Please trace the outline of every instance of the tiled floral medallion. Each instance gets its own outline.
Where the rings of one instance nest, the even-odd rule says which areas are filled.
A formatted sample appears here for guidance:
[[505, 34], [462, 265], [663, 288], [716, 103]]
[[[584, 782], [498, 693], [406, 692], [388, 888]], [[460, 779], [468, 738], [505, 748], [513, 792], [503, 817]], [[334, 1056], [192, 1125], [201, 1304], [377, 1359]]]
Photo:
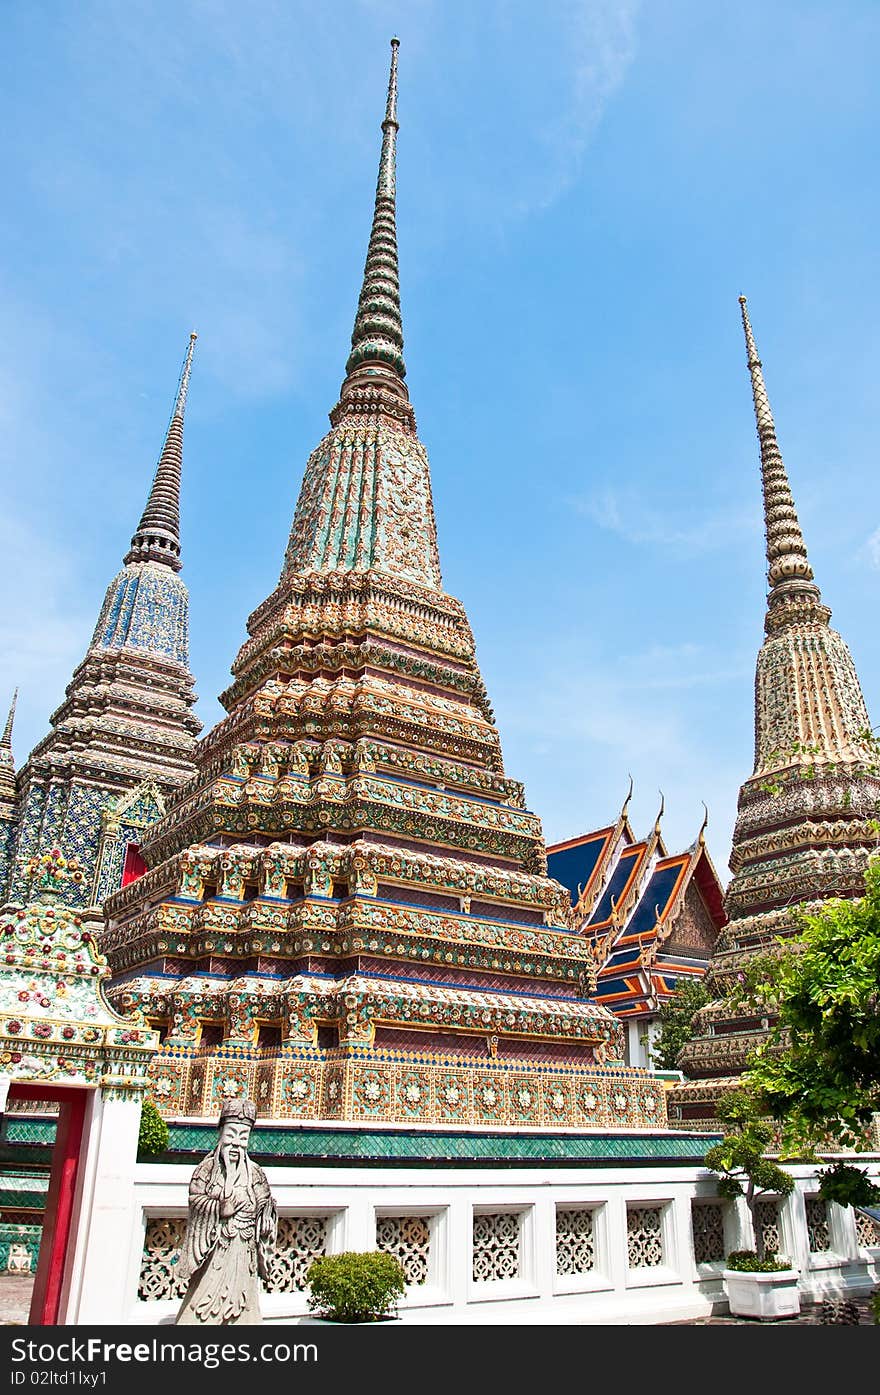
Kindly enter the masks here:
[[188, 1082], [191, 1072], [189, 1063], [162, 1056], [154, 1058], [148, 1074], [150, 1094], [161, 1113], [168, 1117], [184, 1116], [191, 1111], [192, 1099], [188, 1091]]
[[395, 1092], [396, 1102], [396, 1111], [404, 1117], [415, 1120], [424, 1120], [432, 1118], [431, 1081], [430, 1073], [422, 1071], [397, 1072]]
[[220, 1057], [206, 1060], [207, 1087], [206, 1096], [210, 1112], [219, 1111], [224, 1101], [228, 1099], [253, 1097], [256, 1069], [255, 1065], [236, 1061], [227, 1061]]
[[390, 1073], [387, 1069], [382, 1070], [358, 1065], [350, 1067], [352, 1108], [355, 1117], [372, 1118], [386, 1118], [393, 1117], [392, 1095]]
[[519, 1080], [514, 1079], [510, 1083], [510, 1097], [512, 1122], [527, 1124], [534, 1124], [539, 1121], [540, 1115], [541, 1094], [536, 1082], [527, 1078]]
[[473, 1115], [477, 1121], [492, 1124], [505, 1123], [507, 1118], [507, 1090], [506, 1083], [500, 1074], [479, 1072], [474, 1075], [472, 1089], [472, 1107]]
[[569, 1081], [561, 1079], [555, 1079], [551, 1077], [543, 1082], [543, 1122], [550, 1125], [570, 1122], [572, 1115], [572, 1087]]
[[577, 1087], [575, 1094], [575, 1113], [579, 1122], [589, 1125], [598, 1124], [605, 1121], [607, 1114], [606, 1092], [600, 1078], [592, 1078]]
[[278, 1072], [280, 1082], [278, 1091], [279, 1097], [279, 1117], [301, 1117], [312, 1118], [319, 1117], [319, 1103], [321, 1095], [321, 1065], [311, 1062], [294, 1059], [289, 1062], [285, 1061]]
[[471, 1106], [470, 1097], [472, 1081], [466, 1071], [441, 1070], [437, 1074], [435, 1089], [437, 1112], [440, 1119], [446, 1122], [457, 1123], [469, 1122], [471, 1116]]

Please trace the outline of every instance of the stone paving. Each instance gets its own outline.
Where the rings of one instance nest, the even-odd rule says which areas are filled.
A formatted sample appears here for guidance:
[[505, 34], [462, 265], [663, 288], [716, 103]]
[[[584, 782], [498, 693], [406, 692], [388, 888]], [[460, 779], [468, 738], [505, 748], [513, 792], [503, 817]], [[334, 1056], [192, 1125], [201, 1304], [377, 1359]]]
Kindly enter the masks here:
[[15, 1275], [6, 1273], [0, 1275], [0, 1325], [27, 1324], [34, 1279], [33, 1275]]
[[[660, 1325], [668, 1326], [687, 1325], [738, 1325], [770, 1327], [786, 1327], [796, 1325], [820, 1325], [822, 1307], [821, 1303], [802, 1304], [800, 1315], [795, 1317], [781, 1318], [770, 1321], [761, 1321], [756, 1319], [735, 1317], [729, 1315], [716, 1315]], [[873, 1325], [873, 1318], [868, 1297], [852, 1299], [858, 1309], [858, 1325]]]
[[[33, 1281], [33, 1275], [20, 1275], [0, 1274], [0, 1326], [27, 1324]], [[822, 1305], [811, 1304], [803, 1307], [800, 1315], [794, 1318], [779, 1319], [771, 1323], [760, 1323], [761, 1326], [787, 1327], [794, 1325], [818, 1325]], [[756, 1325], [755, 1320], [720, 1315], [658, 1325], [667, 1326], [694, 1325], [742, 1325], [751, 1326]], [[869, 1298], [854, 1299], [859, 1309], [859, 1325], [872, 1325], [873, 1321], [869, 1304]]]

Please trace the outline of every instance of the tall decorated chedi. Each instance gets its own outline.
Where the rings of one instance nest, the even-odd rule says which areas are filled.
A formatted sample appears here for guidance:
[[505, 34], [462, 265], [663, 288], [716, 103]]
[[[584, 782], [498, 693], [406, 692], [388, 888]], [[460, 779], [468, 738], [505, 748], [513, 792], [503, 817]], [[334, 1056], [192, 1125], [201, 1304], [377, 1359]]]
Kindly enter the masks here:
[[698, 1034], [683, 1049], [678, 1062], [692, 1080], [671, 1093], [670, 1120], [690, 1128], [714, 1119], [714, 1101], [735, 1083], [751, 1052], [764, 1039], [768, 1019], [738, 1012], [723, 1003], [747, 960], [798, 929], [790, 908], [803, 903], [813, 909], [829, 898], [862, 896], [867, 859], [878, 848], [874, 821], [880, 809], [880, 781], [868, 714], [851, 654], [843, 638], [829, 624], [831, 611], [823, 604], [808, 558], [779, 445], [745, 301], [740, 299], [760, 447], [769, 584], [764, 642], [758, 654], [755, 689], [755, 770], [741, 787], [730, 864], [733, 875], [724, 900], [730, 922], [720, 934], [706, 979], [719, 997], [699, 1012], [694, 1024]]
[[375, 209], [346, 375], [328, 433], [308, 460], [279, 584], [252, 616], [223, 701], [228, 714], [200, 745], [197, 776], [179, 792], [145, 844], [148, 873], [107, 902], [108, 925], [102, 940], [114, 973], [113, 1001], [124, 1010], [139, 1006], [164, 1039], [152, 1069], [152, 1093], [168, 1115], [213, 1115], [223, 1097], [252, 1096], [262, 1117], [533, 1125], [642, 1125], [666, 1121], [661, 1089], [643, 1073], [622, 1066], [622, 1030], [610, 1012], [591, 1001], [595, 978], [590, 941], [568, 928], [569, 892], [548, 877], [540, 820], [524, 808], [523, 787], [505, 775], [499, 741], [463, 607], [442, 587], [428, 464], [405, 385], [395, 214], [396, 44], [394, 40]]
[[195, 339], [190, 337], [174, 407], [147, 504], [122, 567], [109, 586], [89, 648], [68, 684], [64, 701], [52, 716], [50, 732], [37, 744], [17, 777], [15, 807], [9, 819], [7, 875], [0, 889], [0, 900], [26, 905], [33, 896], [35, 860], [56, 848], [79, 865], [82, 880], [65, 891], [65, 904], [77, 910], [98, 907], [108, 893], [143, 870], [140, 849], [146, 827], [163, 813], [168, 793], [193, 773], [196, 737], [202, 725], [192, 711], [195, 696], [188, 661], [188, 593], [182, 580], [179, 511], [184, 414]]
[[17, 816], [17, 796], [14, 757], [12, 747], [12, 736], [18, 689], [14, 693], [0, 742], [0, 900], [7, 882], [9, 871], [9, 861], [12, 854]]

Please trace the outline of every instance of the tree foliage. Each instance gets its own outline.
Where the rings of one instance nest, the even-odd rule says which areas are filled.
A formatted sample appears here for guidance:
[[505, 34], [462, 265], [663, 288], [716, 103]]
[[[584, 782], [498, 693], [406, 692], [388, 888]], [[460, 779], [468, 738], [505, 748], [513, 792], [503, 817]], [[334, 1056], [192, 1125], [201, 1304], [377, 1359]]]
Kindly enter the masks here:
[[651, 1049], [651, 1059], [654, 1066], [660, 1069], [671, 1070], [677, 1069], [677, 1055], [692, 1035], [692, 1020], [697, 1011], [711, 1001], [711, 997], [705, 985], [704, 978], [685, 978], [674, 995], [661, 1006], [659, 1014], [660, 1031]]
[[138, 1152], [146, 1154], [157, 1154], [162, 1152], [168, 1147], [169, 1133], [167, 1124], [160, 1114], [154, 1103], [149, 1097], [145, 1097], [142, 1104], [140, 1120], [138, 1144]]
[[819, 1194], [825, 1201], [832, 1201], [843, 1207], [850, 1205], [864, 1207], [877, 1205], [880, 1200], [880, 1188], [871, 1181], [866, 1171], [839, 1160], [820, 1174]]
[[716, 1110], [728, 1130], [720, 1143], [710, 1148], [705, 1155], [705, 1166], [719, 1176], [718, 1194], [729, 1201], [743, 1195], [750, 1213], [755, 1236], [757, 1265], [762, 1266], [771, 1258], [766, 1254], [763, 1232], [756, 1222], [756, 1205], [761, 1196], [768, 1193], [786, 1196], [794, 1189], [794, 1179], [764, 1155], [773, 1137], [773, 1127], [764, 1117], [764, 1102], [756, 1095], [746, 1090], [736, 1090], [729, 1093], [719, 1101]]
[[784, 953], [759, 958], [750, 968], [745, 996], [777, 1020], [765, 1044], [758, 1050], [744, 1081], [765, 1098], [770, 1113], [781, 1122], [784, 1150], [809, 1154], [821, 1144], [854, 1147], [863, 1142], [872, 1114], [880, 1110], [880, 860], [874, 859], [869, 863], [863, 899], [828, 901], [816, 914], [801, 914], [803, 929], [798, 939], [786, 941]]

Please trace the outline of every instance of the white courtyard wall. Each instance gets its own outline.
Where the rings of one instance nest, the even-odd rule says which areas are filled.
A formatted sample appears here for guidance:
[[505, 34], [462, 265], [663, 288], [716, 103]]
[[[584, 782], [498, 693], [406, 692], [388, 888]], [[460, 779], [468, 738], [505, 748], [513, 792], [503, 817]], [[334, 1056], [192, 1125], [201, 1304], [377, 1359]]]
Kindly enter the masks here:
[[[296, 1241], [281, 1259], [283, 1291], [265, 1293], [261, 1302], [265, 1322], [296, 1323], [310, 1320], [306, 1291], [297, 1287], [316, 1243], [328, 1253], [377, 1248], [377, 1224], [386, 1242], [399, 1240], [414, 1277], [399, 1311], [403, 1322], [419, 1324], [656, 1323], [690, 1319], [725, 1310], [722, 1281], [723, 1252], [750, 1244], [744, 1206], [718, 1202], [713, 1177], [703, 1167], [385, 1168], [270, 1166], [266, 1170], [281, 1219], [301, 1218], [285, 1232]], [[181, 1234], [192, 1165], [137, 1164], [129, 1204], [116, 1195], [113, 1208], [118, 1230], [108, 1250], [102, 1221], [103, 1264], [87, 1264], [76, 1307], [63, 1322], [172, 1324], [180, 1300], [174, 1293], [173, 1237]], [[797, 1182], [794, 1194], [782, 1202], [777, 1218], [781, 1247], [800, 1271], [801, 1300], [866, 1293], [880, 1281], [880, 1244], [859, 1244], [853, 1211], [814, 1205], [815, 1168], [789, 1167]], [[706, 1202], [714, 1209], [703, 1214], [703, 1239], [695, 1242], [693, 1209]], [[150, 1244], [145, 1258], [145, 1236], [164, 1236], [163, 1244]], [[880, 1159], [871, 1159], [868, 1170], [880, 1180]], [[698, 1251], [719, 1256], [699, 1262]], [[306, 1253], [294, 1253], [301, 1244], [313, 1247]]]

